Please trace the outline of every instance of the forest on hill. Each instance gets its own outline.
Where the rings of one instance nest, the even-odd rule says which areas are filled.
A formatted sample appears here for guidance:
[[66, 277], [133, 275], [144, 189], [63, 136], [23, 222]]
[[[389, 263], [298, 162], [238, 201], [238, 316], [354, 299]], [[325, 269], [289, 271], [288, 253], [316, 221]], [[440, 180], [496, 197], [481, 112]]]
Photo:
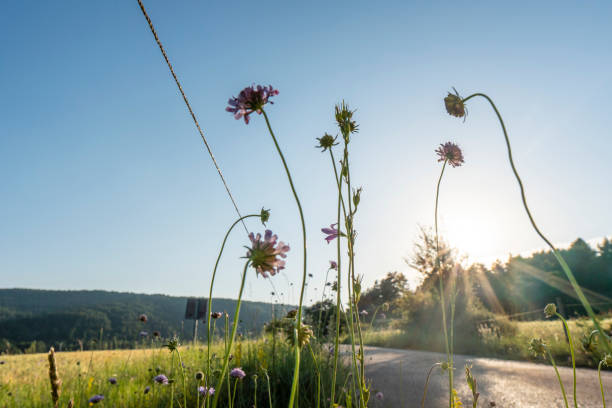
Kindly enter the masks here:
[[[177, 335], [180, 339], [193, 339], [193, 320], [184, 320], [187, 297], [113, 292], [98, 290], [67, 291], [26, 289], [0, 289], [0, 352], [9, 353], [47, 351], [51, 345], [61, 350], [94, 349], [132, 347], [151, 340], [154, 332], [159, 332], [162, 339]], [[244, 334], [261, 332], [265, 323], [272, 319], [273, 307], [271, 303], [243, 301], [240, 315], [241, 323], [240, 328]], [[231, 321], [235, 307], [235, 300], [214, 298], [212, 311], [228, 311]], [[274, 304], [275, 315], [279, 316], [288, 310], [290, 306]], [[205, 339], [206, 325], [199, 321], [198, 338]], [[147, 316], [146, 324], [138, 320], [141, 313]]]

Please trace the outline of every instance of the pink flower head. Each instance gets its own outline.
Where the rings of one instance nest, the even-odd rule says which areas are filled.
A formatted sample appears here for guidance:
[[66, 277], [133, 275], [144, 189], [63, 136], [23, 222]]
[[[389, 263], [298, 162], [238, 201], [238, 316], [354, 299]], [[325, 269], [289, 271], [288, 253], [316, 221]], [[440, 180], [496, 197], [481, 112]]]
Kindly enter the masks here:
[[290, 249], [289, 245], [277, 241], [277, 235], [273, 235], [272, 231], [266, 230], [262, 241], [261, 234], [254, 235], [253, 233], [248, 234], [253, 246], [248, 249], [246, 257], [249, 258], [256, 271], [264, 277], [268, 277], [268, 272], [273, 276], [285, 267], [285, 261], [279, 258], [286, 258], [286, 254]]
[[461, 150], [457, 144], [450, 142], [444, 144], [440, 144], [440, 147], [435, 151], [439, 157], [438, 162], [447, 161], [453, 167], [457, 167], [463, 165], [464, 161], [463, 155]]
[[234, 368], [230, 371], [229, 375], [234, 378], [241, 379], [245, 377], [246, 375], [244, 371], [241, 368], [237, 367], [235, 368]]
[[327, 237], [325, 237], [326, 242], [327, 240], [328, 245], [331, 241], [339, 236], [339, 231], [334, 227], [338, 224], [336, 223], [330, 225], [330, 228], [322, 228], [321, 231], [325, 234], [327, 234]]
[[332, 260], [330, 260], [330, 269], [337, 270], [338, 270], [338, 266], [336, 261]]
[[228, 100], [229, 105], [225, 110], [234, 114], [234, 118], [237, 119], [244, 118], [245, 123], [249, 124], [249, 115], [254, 112], [261, 114], [262, 112], [263, 106], [269, 102], [273, 105], [273, 101], [268, 101], [270, 97], [278, 95], [279, 91], [270, 86], [253, 85], [245, 88], [240, 92], [238, 97], [233, 97]]
[[383, 400], [384, 396], [382, 392], [381, 393], [380, 391], [376, 393], [375, 396], [378, 400]]

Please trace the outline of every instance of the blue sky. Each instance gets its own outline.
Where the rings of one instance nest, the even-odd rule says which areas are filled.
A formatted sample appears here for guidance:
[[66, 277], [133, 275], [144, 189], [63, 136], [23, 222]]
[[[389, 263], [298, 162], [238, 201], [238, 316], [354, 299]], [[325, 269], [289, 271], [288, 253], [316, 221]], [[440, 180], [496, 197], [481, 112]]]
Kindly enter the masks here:
[[[420, 225], [432, 225], [435, 184], [440, 167], [433, 152], [439, 143], [455, 140], [464, 150], [466, 165], [449, 171], [443, 183], [440, 208], [442, 233], [472, 260], [490, 260], [542, 247], [524, 215], [496, 118], [484, 100], [471, 100], [466, 123], [447, 116], [441, 100], [453, 85], [464, 95], [479, 91], [490, 94], [504, 115], [535, 218], [555, 243], [612, 234], [610, 181], [612, 141], [609, 128], [612, 52], [609, 2], [437, 2], [195, 2], [150, 1], [145, 3], [243, 213], [258, 211], [263, 205], [273, 211], [269, 227], [292, 246], [285, 275], [272, 278], [284, 301], [296, 302], [301, 262], [299, 219], [284, 173], [261, 117], [254, 117], [248, 127], [224, 111], [228, 98], [252, 83], [272, 84], [281, 91], [268, 113], [291, 167], [307, 216], [310, 273], [314, 274], [306, 300], [319, 298], [328, 262], [336, 248], [325, 244], [320, 229], [335, 219], [334, 189], [329, 157], [314, 148], [317, 136], [334, 131], [333, 106], [344, 98], [355, 109], [361, 132], [352, 141], [353, 181], [364, 188], [358, 221], [357, 273], [364, 273], [366, 285], [392, 270], [413, 274], [404, 261], [410, 254]], [[6, 3], [0, 18], [2, 53], [0, 60], [0, 286], [60, 289], [102, 289], [180, 295], [206, 295], [210, 273], [223, 235], [236, 216], [135, 1], [79, 2], [13, 2]], [[216, 295], [235, 298], [247, 238], [237, 229], [222, 261]], [[268, 301], [271, 285], [251, 274], [245, 298]], [[248, 226], [257, 232], [264, 229], [254, 221]]]

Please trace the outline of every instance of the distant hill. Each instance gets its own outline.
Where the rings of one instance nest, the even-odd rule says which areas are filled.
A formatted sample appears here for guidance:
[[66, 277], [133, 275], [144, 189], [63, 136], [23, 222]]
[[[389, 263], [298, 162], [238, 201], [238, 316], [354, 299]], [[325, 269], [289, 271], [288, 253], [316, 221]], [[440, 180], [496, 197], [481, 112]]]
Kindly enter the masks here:
[[[150, 338], [153, 331], [159, 331], [164, 339], [177, 334], [184, 342], [193, 339], [193, 320], [183, 321], [187, 298], [162, 295], [153, 295], [92, 290], [68, 291], [22, 289], [0, 289], [0, 352], [42, 351], [52, 345], [59, 349], [132, 347], [143, 341], [139, 335], [140, 331], [147, 331]], [[242, 301], [240, 331], [245, 334], [260, 333], [264, 324], [272, 319], [272, 303]], [[214, 298], [212, 311], [227, 311], [232, 321], [236, 300]], [[285, 305], [275, 305], [275, 314], [279, 316], [291, 307]], [[206, 335], [205, 323], [199, 322], [198, 337], [203, 340]], [[143, 324], [138, 318], [145, 313], [149, 321]], [[223, 324], [220, 320], [216, 330], [222, 328]]]

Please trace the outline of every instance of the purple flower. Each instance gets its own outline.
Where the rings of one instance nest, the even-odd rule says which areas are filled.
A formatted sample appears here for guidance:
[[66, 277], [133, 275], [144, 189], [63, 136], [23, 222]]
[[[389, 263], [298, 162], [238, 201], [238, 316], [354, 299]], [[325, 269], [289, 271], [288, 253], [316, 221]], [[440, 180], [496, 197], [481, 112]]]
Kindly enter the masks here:
[[117, 383], [117, 378], [115, 377], [110, 377], [108, 380], [111, 385], [116, 385]]
[[380, 391], [375, 394], [376, 399], [381, 400], [383, 400], [384, 396], [382, 392], [381, 393]]
[[278, 235], [273, 235], [272, 231], [266, 230], [262, 241], [261, 233], [256, 235], [252, 233], [248, 234], [253, 246], [247, 250], [247, 255], [256, 271], [264, 277], [268, 277], [268, 272], [273, 276], [281, 270], [284, 269], [285, 261], [277, 257], [286, 258], [286, 254], [290, 249], [289, 245], [284, 244], [282, 241], [277, 243]]
[[246, 375], [244, 371], [241, 368], [237, 367], [231, 370], [229, 375], [232, 377], [240, 379], [244, 378]]
[[327, 240], [328, 245], [331, 241], [339, 236], [339, 231], [334, 227], [338, 224], [336, 223], [330, 225], [330, 228], [322, 228], [321, 231], [325, 234], [327, 234], [327, 237], [325, 237], [326, 242]]
[[438, 162], [447, 161], [452, 167], [456, 167], [461, 166], [464, 162], [463, 154], [461, 150], [457, 144], [450, 142], [444, 144], [440, 144], [440, 147], [435, 151], [439, 157]]
[[154, 381], [159, 384], [167, 385], [169, 382], [168, 378], [163, 374], [161, 374], [154, 377]]
[[261, 114], [262, 112], [263, 106], [269, 102], [273, 105], [273, 101], [268, 101], [270, 97], [278, 95], [279, 91], [270, 86], [253, 85], [245, 88], [240, 92], [238, 97], [233, 97], [228, 100], [229, 105], [226, 109], [226, 111], [234, 114], [234, 118], [238, 120], [244, 117], [245, 124], [249, 124], [249, 115], [254, 112]]
[[93, 396], [87, 401], [91, 404], [95, 404], [104, 400], [104, 396], [102, 395], [97, 394]]
[[146, 386], [144, 390], [144, 394], [146, 394], [150, 392], [150, 386]]
[[141, 337], [146, 337], [148, 336], [148, 332], [146, 331], [140, 331], [139, 334]]
[[363, 310], [358, 313], [363, 316], [367, 316], [369, 313], [368, 314], [367, 310]]
[[338, 268], [337, 262], [332, 260], [330, 260], [330, 269], [337, 270]]
[[199, 386], [198, 389], [198, 391], [201, 396], [205, 396], [207, 394], [210, 396], [214, 395], [215, 389], [212, 387]]

